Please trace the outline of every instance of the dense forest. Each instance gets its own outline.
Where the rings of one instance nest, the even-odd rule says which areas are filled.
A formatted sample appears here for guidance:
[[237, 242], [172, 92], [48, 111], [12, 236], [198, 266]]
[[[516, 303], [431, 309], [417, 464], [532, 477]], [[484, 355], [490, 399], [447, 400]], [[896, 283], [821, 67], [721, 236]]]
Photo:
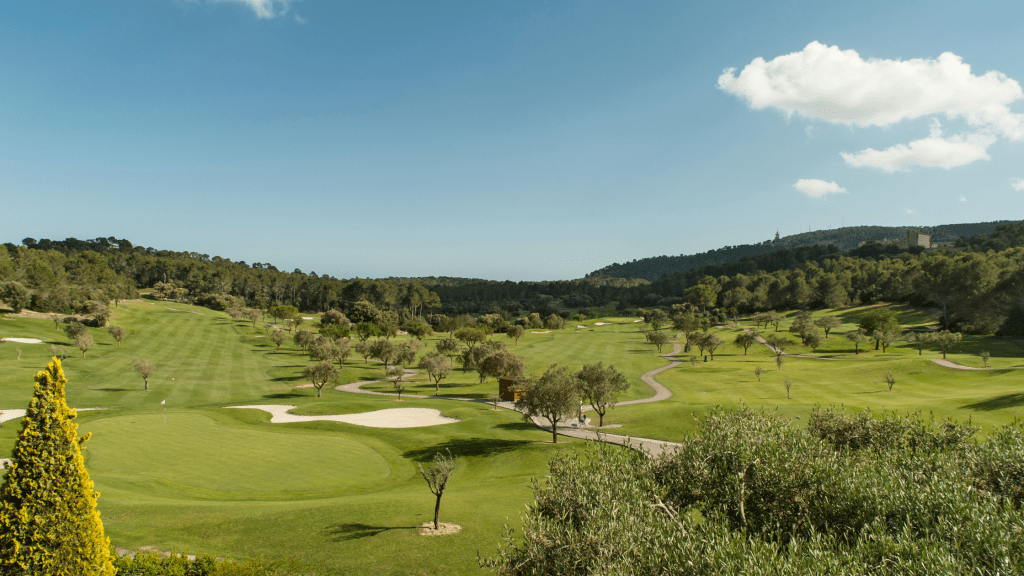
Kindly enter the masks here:
[[0, 245], [0, 301], [43, 312], [72, 312], [82, 309], [87, 301], [112, 301], [136, 296], [140, 288], [160, 287], [160, 294], [217, 308], [289, 305], [310, 313], [336, 309], [357, 316], [360, 301], [397, 314], [399, 319], [417, 316], [498, 313], [507, 319], [531, 312], [568, 316], [573, 312], [588, 315], [630, 311], [640, 307], [664, 307], [685, 303], [726, 313], [841, 306], [882, 301], [940, 307], [942, 325], [964, 331], [1020, 333], [1024, 309], [1024, 222], [998, 224], [991, 233], [959, 239], [953, 249], [927, 250], [873, 242], [844, 252], [834, 245], [803, 246], [740, 258], [735, 262], [714, 264], [666, 275], [652, 282], [595, 275], [571, 281], [521, 282], [444, 278], [339, 279], [296, 270], [286, 273], [267, 263], [249, 264], [193, 252], [175, 252], [135, 246], [126, 240], [108, 239], [58, 241], [25, 239], [21, 245]]
[[843, 251], [854, 249], [864, 242], [878, 242], [905, 238], [908, 229], [931, 235], [932, 242], [951, 242], [963, 237], [970, 237], [992, 233], [999, 224], [1008, 223], [1007, 221], [917, 227], [913, 228], [872, 226], [842, 227], [838, 229], [811, 231], [753, 244], [729, 246], [693, 255], [663, 256], [644, 258], [621, 264], [614, 263], [587, 275], [655, 280], [665, 275], [702, 267], [736, 262], [744, 258], [803, 247], [832, 245]]

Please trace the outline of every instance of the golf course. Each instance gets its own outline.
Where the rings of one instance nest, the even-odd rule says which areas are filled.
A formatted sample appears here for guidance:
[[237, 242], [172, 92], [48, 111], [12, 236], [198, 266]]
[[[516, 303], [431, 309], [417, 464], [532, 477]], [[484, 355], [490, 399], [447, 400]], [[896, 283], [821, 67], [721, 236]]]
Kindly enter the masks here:
[[[92, 433], [84, 451], [87, 468], [101, 495], [98, 502], [106, 534], [117, 548], [198, 553], [233, 559], [262, 558], [300, 574], [484, 574], [477, 557], [494, 555], [507, 527], [517, 530], [535, 479], [544, 479], [550, 458], [589, 442], [564, 436], [554, 445], [550, 434], [514, 411], [489, 404], [498, 382], [456, 365], [437, 387], [421, 369], [407, 375], [400, 400], [380, 363], [353, 354], [319, 396], [302, 374], [309, 355], [289, 338], [279, 348], [269, 337], [272, 321], [233, 320], [224, 312], [178, 302], [124, 299], [112, 309], [109, 324], [128, 330], [120, 345], [104, 328], [88, 328], [96, 344], [83, 354], [54, 322], [30, 311], [0, 317], [0, 390], [0, 411], [24, 410], [33, 392], [33, 375], [51, 360], [51, 346], [66, 347], [67, 403], [78, 411], [79, 434]], [[765, 408], [800, 420], [816, 406], [841, 406], [851, 410], [918, 412], [982, 426], [978, 435], [1024, 414], [1024, 344], [1021, 339], [968, 335], [945, 356], [954, 367], [937, 364], [943, 353], [933, 344], [894, 343], [884, 352], [865, 342], [858, 349], [843, 335], [856, 329], [862, 315], [881, 306], [893, 309], [904, 328], [934, 325], [934, 309], [878, 305], [813, 311], [842, 320], [814, 351], [792, 340], [780, 369], [775, 352], [759, 342], [745, 351], [732, 343], [746, 329], [775, 334], [743, 317], [708, 329], [725, 341], [706, 362], [696, 350], [665, 358], [644, 338], [645, 323], [634, 317], [587, 319], [558, 330], [528, 330], [515, 342], [499, 333], [488, 336], [524, 358], [527, 373], [540, 373], [554, 362], [574, 370], [595, 362], [614, 365], [629, 381], [617, 401], [641, 400], [654, 394], [641, 375], [675, 360], [680, 364], [655, 376], [672, 393], [668, 400], [610, 408], [604, 422], [614, 434], [678, 442], [694, 430], [694, 420], [715, 406]], [[450, 453], [457, 463], [441, 505], [440, 520], [462, 526], [458, 534], [422, 536], [417, 527], [433, 519], [434, 498], [419, 471], [439, 453]], [[20, 427], [16, 417], [0, 428], [0, 457], [8, 458]], [[402, 427], [389, 427], [371, 413], [397, 409], [414, 416]], [[149, 360], [155, 367], [145, 391], [143, 378], [131, 368], [135, 358]], [[431, 351], [448, 334], [425, 335], [418, 357]], [[245, 406], [288, 406], [286, 422], [275, 421], [269, 411]], [[357, 394], [335, 388], [363, 381], [359, 389], [389, 394]], [[776, 332], [785, 336], [796, 312], [783, 315]], [[298, 418], [345, 415], [354, 423]], [[672, 344], [686, 342], [679, 332], [664, 326]], [[320, 318], [311, 314], [307, 323], [315, 328]], [[399, 333], [396, 343], [415, 338]], [[883, 373], [895, 380], [890, 390]]]

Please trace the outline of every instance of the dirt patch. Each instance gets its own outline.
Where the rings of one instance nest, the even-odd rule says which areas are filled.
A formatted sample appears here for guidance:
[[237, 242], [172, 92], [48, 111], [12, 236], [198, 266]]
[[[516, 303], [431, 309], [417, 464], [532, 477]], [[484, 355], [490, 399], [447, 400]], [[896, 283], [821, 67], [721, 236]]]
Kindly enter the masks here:
[[439, 522], [438, 527], [435, 531], [433, 522], [427, 522], [418, 526], [418, 533], [422, 536], [442, 536], [455, 534], [461, 531], [462, 527], [459, 524]]

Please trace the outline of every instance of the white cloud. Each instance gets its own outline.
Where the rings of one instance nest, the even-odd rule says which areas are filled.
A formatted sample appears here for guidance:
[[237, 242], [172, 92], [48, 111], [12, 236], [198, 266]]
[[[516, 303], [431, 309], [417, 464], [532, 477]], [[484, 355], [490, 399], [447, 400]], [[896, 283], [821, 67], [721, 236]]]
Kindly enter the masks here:
[[965, 196], [961, 195], [959, 198], [960, 201], [962, 202], [966, 202], [967, 200]]
[[835, 181], [831, 182], [815, 179], [799, 179], [793, 186], [793, 188], [813, 198], [821, 198], [828, 194], [837, 193], [845, 193], [846, 189], [839, 186]]
[[906, 209], [906, 213], [912, 215], [916, 214], [917, 212], [916, 210], [907, 208], [909, 209]]
[[[226, 3], [243, 4], [252, 9], [258, 18], [263, 19], [270, 19], [284, 15], [289, 11], [290, 5], [294, 0], [205, 0], [210, 3]], [[186, 0], [190, 2], [194, 2], [199, 0]]]
[[995, 141], [994, 137], [979, 133], [962, 136], [943, 137], [941, 127], [937, 119], [933, 119], [930, 136], [907, 144], [899, 144], [880, 151], [871, 148], [855, 153], [839, 153], [850, 166], [877, 168], [887, 172], [905, 171], [914, 166], [934, 167], [948, 169], [968, 164], [980, 160], [991, 160], [987, 150]]
[[295, 21], [300, 24], [304, 24], [308, 23], [308, 20], [304, 18], [297, 14], [295, 14], [294, 17]]
[[899, 122], [930, 116], [964, 121], [974, 129], [973, 133], [943, 138], [937, 120], [933, 120], [932, 134], [926, 138], [880, 150], [870, 148], [854, 153], [841, 153], [849, 165], [879, 168], [888, 172], [902, 171], [914, 166], [950, 168], [990, 158], [986, 150], [1000, 136], [1012, 141], [1024, 141], [1024, 115], [1011, 112], [1010, 105], [1024, 98], [1020, 83], [997, 71], [989, 71], [979, 76], [957, 55], [946, 51], [937, 58], [902, 60], [863, 58], [855, 51], [813, 42], [801, 51], [767, 60], [757, 57], [737, 75], [734, 68], [727, 69], [718, 79], [718, 88], [748, 101], [752, 109], [775, 108], [789, 116], [796, 114], [811, 119], [852, 126], [890, 126]]
[[1011, 187], [1016, 191], [1024, 192], [1024, 178], [1011, 178], [1010, 183]]
[[718, 80], [718, 88], [747, 99], [753, 109], [776, 108], [788, 114], [797, 113], [806, 117], [836, 123], [863, 126], [888, 126], [903, 120], [943, 114], [950, 118], [963, 118], [972, 126], [989, 128], [1012, 140], [1024, 140], [1024, 115], [1011, 113], [1008, 105], [1024, 98], [1024, 92], [1018, 82], [997, 71], [990, 71], [977, 77], [960, 57], [947, 51], [935, 59], [890, 60], [886, 59], [864, 59], [855, 51], [812, 42], [799, 52], [781, 56], [767, 62], [758, 56], [735, 77], [733, 68], [725, 70]]

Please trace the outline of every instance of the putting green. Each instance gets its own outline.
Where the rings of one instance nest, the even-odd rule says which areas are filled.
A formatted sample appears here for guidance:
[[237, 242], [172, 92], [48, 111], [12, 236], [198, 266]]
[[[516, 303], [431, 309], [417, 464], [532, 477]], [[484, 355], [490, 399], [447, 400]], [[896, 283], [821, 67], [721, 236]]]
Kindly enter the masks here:
[[173, 412], [166, 415], [166, 424], [162, 413], [104, 418], [84, 423], [79, 432], [92, 432], [94, 438], [85, 445], [89, 470], [96, 483], [150, 496], [181, 497], [222, 500], [241, 499], [295, 499], [323, 497], [370, 486], [390, 475], [392, 469], [379, 454], [364, 444], [340, 435], [315, 435], [295, 433], [280, 433], [225, 426], [201, 414]]

